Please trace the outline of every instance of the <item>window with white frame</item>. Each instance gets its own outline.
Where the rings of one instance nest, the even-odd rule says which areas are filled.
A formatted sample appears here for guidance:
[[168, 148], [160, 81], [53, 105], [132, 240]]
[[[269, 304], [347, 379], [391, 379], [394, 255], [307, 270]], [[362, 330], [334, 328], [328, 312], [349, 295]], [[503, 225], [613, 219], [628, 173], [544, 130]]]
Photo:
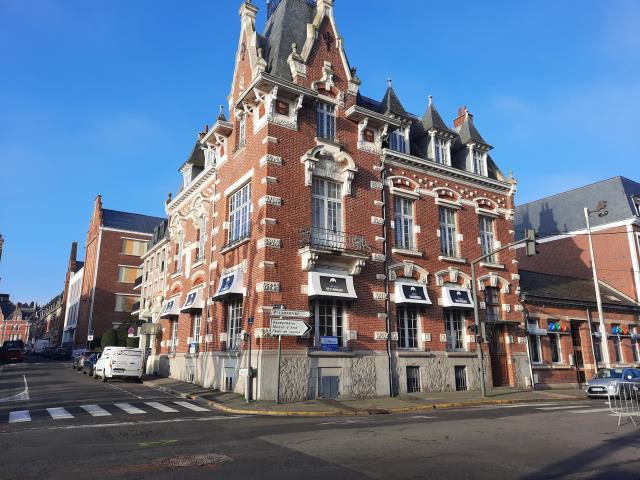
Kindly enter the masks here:
[[169, 352], [172, 353], [176, 353], [177, 346], [178, 342], [178, 322], [176, 319], [175, 321], [171, 321], [171, 338], [169, 348]]
[[397, 312], [399, 348], [410, 349], [414, 349], [418, 348], [418, 318], [416, 306], [404, 306], [398, 306]]
[[447, 342], [446, 346], [447, 350], [456, 351], [461, 350], [465, 350], [465, 346], [464, 315], [462, 311], [458, 309], [445, 309], [445, 330]]
[[552, 363], [562, 363], [561, 344], [560, 335], [555, 333], [549, 333], [550, 346], [551, 354], [551, 359]]
[[115, 312], [133, 312], [133, 306], [136, 301], [138, 297], [136, 296], [120, 294], [115, 294], [116, 299]]
[[124, 238], [123, 237], [121, 245], [121, 253], [127, 255], [138, 256], [142, 256], [146, 252], [147, 246], [147, 241]]
[[406, 153], [407, 149], [406, 143], [406, 139], [404, 129], [399, 129], [392, 131], [389, 135], [389, 149], [402, 153]]
[[201, 313], [196, 311], [193, 315], [193, 320], [192, 341], [195, 343], [199, 343], [200, 341], [201, 317]]
[[196, 261], [200, 261], [204, 259], [205, 253], [205, 249], [206, 235], [205, 230], [206, 222], [204, 217], [200, 217], [197, 221], [197, 242], [196, 257]]
[[333, 299], [322, 298], [313, 302], [312, 311], [314, 314], [314, 343], [316, 347], [321, 347], [321, 337], [337, 337], [339, 346], [344, 346], [344, 305], [342, 301]]
[[636, 196], [632, 198], [636, 209], [636, 215], [640, 216], [640, 196]]
[[242, 299], [237, 299], [229, 302], [227, 306], [227, 350], [239, 350], [241, 345], [242, 335], [242, 312], [243, 310]]
[[486, 317], [486, 322], [496, 322], [501, 320], [500, 290], [496, 287], [485, 287], [484, 292], [485, 301]]
[[118, 266], [118, 282], [123, 283], [133, 284], [136, 280], [142, 273], [142, 269], [137, 267], [127, 266]]
[[444, 165], [449, 165], [449, 149], [447, 141], [439, 137], [435, 136], [434, 139], [435, 155], [435, 159], [436, 163]]
[[249, 237], [250, 233], [250, 183], [248, 183], [230, 196], [229, 201], [229, 244], [234, 244]]
[[182, 271], [183, 265], [183, 253], [184, 233], [179, 231], [176, 246], [176, 259], [175, 263], [176, 267], [175, 266], [176, 273]]
[[442, 255], [449, 257], [457, 257], [457, 240], [456, 217], [456, 211], [453, 209], [445, 207], [440, 207], [439, 211], [440, 223], [440, 235], [441, 251]]
[[320, 138], [330, 140], [335, 140], [336, 136], [336, 123], [335, 106], [324, 102], [319, 102], [317, 108], [317, 136]]
[[527, 323], [529, 335], [528, 334], [529, 342], [529, 350], [530, 354], [531, 362], [535, 364], [542, 364], [542, 353], [540, 337], [541, 336], [530, 333], [537, 331], [539, 327], [538, 321], [534, 319], [528, 319]]
[[475, 149], [473, 151], [473, 172], [479, 175], [486, 176], [486, 172], [485, 153]]
[[413, 250], [415, 246], [414, 243], [414, 201], [405, 197], [395, 196], [395, 243], [398, 248], [409, 250]]
[[596, 363], [600, 363], [603, 361], [602, 346], [602, 340], [599, 331], [599, 324], [595, 323], [592, 326], [592, 339], [595, 359]]
[[[495, 219], [487, 216], [482, 215], [479, 217], [480, 227], [480, 238], [482, 255], [487, 255], [495, 249]], [[492, 255], [484, 260], [488, 263], [496, 264], [496, 255]]]
[[247, 116], [244, 114], [240, 116], [238, 123], [238, 148], [241, 148], [245, 146], [246, 142], [246, 120]]
[[331, 248], [339, 249], [344, 247], [342, 194], [341, 191], [342, 185], [336, 182], [314, 177], [312, 184], [312, 238], [314, 243]]

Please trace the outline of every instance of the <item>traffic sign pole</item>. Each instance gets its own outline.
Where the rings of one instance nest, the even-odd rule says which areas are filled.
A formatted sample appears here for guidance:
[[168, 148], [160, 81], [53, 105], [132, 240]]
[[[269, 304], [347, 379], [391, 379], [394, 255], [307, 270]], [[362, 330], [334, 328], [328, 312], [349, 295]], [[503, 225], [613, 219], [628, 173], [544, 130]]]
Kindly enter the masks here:
[[278, 335], [278, 357], [277, 380], [276, 403], [277, 404], [278, 404], [280, 400], [280, 383], [281, 365], [281, 361], [282, 339], [282, 335]]

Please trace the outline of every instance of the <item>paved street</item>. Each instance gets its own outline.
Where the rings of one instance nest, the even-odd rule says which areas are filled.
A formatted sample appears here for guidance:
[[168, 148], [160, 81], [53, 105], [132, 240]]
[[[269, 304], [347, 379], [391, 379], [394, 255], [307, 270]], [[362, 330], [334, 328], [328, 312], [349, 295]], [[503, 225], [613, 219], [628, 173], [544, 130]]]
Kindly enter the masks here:
[[3, 479], [46, 478], [91, 478], [108, 475], [117, 478], [198, 478], [322, 479], [331, 478], [367, 479], [508, 478], [528, 479], [567, 478], [636, 478], [639, 465], [640, 431], [630, 424], [617, 428], [617, 419], [608, 414], [604, 401], [556, 402], [432, 411], [420, 414], [324, 418], [275, 418], [226, 415], [142, 385], [115, 381], [105, 384], [72, 371], [68, 363], [30, 361], [22, 365], [6, 365], [0, 375], [0, 459]]

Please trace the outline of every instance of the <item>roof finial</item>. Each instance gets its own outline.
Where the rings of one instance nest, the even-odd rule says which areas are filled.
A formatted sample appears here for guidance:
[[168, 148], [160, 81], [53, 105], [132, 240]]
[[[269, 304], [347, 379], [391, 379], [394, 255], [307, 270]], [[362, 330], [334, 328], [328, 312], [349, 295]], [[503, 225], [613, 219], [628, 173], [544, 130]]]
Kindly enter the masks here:
[[428, 103], [430, 107], [432, 105], [433, 97], [431, 94], [429, 95], [428, 96]]
[[392, 78], [388, 78], [387, 81], [389, 89], [390, 88], [392, 88], [393, 79]]

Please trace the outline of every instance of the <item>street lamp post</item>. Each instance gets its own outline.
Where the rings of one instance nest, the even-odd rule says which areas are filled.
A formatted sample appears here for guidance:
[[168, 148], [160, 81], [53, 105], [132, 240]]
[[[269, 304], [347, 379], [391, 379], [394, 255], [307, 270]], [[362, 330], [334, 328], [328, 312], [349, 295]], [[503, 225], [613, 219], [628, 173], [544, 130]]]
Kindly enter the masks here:
[[604, 216], [608, 214], [606, 201], [600, 201], [595, 210], [591, 210], [585, 206], [584, 212], [588, 236], [591, 263], [594, 286], [596, 297], [597, 307], [599, 319], [599, 329], [601, 336], [604, 341], [603, 357], [606, 367], [611, 367], [610, 357], [608, 349], [607, 337], [603, 311], [600, 287], [598, 277], [595, 259], [594, 250], [590, 220], [590, 214], [596, 213], [600, 216]]

